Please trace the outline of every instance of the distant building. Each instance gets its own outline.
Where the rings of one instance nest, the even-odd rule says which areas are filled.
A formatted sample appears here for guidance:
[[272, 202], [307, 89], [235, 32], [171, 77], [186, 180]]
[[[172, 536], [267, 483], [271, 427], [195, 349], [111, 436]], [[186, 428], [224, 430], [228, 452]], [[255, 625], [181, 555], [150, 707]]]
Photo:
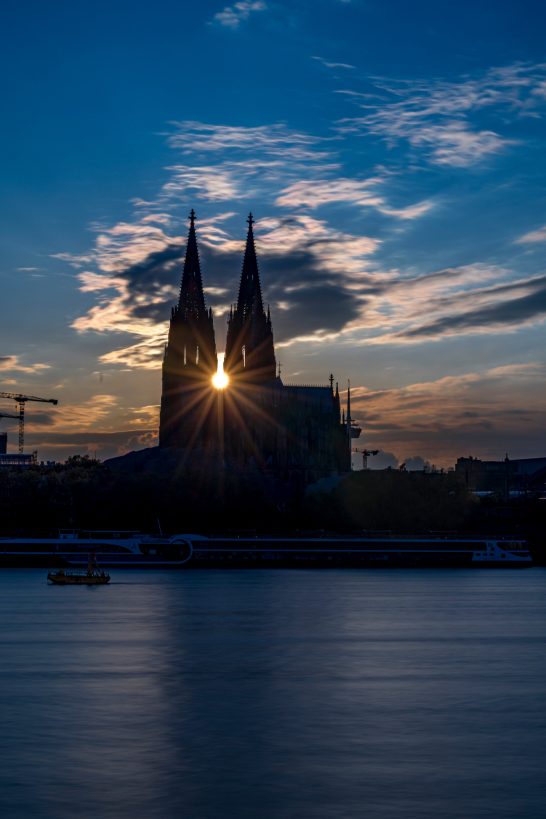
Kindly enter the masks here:
[[254, 466], [284, 479], [298, 477], [307, 482], [337, 473], [351, 471], [351, 440], [361, 432], [352, 422], [349, 393], [346, 419], [341, 413], [339, 389], [332, 375], [327, 385], [285, 385], [277, 371], [270, 311], [264, 308], [253, 230], [253, 217], [249, 216], [247, 237], [237, 302], [231, 310], [228, 322], [224, 369], [229, 379], [229, 389], [215, 391], [211, 382], [218, 365], [215, 341], [212, 310], [206, 309], [195, 229], [195, 215], [192, 211], [179, 300], [172, 313], [164, 360], [159, 443], [160, 447], [215, 453], [226, 463], [242, 469]]
[[5, 467], [28, 467], [36, 464], [36, 453], [26, 454], [17, 453], [5, 454], [0, 454], [0, 468]]
[[470, 456], [458, 458], [455, 468], [455, 473], [462, 477], [470, 491], [478, 493], [485, 493], [502, 494], [507, 497], [511, 494], [533, 493], [542, 492], [546, 485], [546, 457], [510, 460], [507, 455], [503, 461], [484, 461]]

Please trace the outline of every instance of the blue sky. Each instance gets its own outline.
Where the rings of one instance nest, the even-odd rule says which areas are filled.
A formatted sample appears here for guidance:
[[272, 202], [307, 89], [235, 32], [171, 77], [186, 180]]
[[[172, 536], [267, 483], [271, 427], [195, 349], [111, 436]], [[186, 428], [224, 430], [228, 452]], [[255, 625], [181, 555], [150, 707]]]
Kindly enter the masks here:
[[[248, 211], [253, 210], [264, 292], [271, 308], [278, 355], [286, 382], [326, 383], [331, 370], [343, 385], [350, 376], [366, 442], [385, 452], [378, 464], [418, 457], [448, 467], [458, 455], [530, 457], [545, 454], [544, 321], [546, 317], [546, 50], [544, 43], [546, 12], [541, 2], [414, 3], [325, 0], [289, 3], [248, 0], [237, 2], [74, 2], [12, 4], [4, 13], [1, 48], [4, 127], [0, 133], [3, 160], [1, 194], [3, 316], [0, 361], [3, 388], [59, 397], [58, 410], [29, 405], [29, 443], [44, 457], [63, 458], [77, 451], [109, 455], [156, 442], [161, 354], [171, 302], [176, 298], [189, 209], [195, 207], [207, 297], [215, 310], [218, 345], [222, 350], [227, 308], [235, 297]], [[3, 421], [15, 445], [15, 427]]]

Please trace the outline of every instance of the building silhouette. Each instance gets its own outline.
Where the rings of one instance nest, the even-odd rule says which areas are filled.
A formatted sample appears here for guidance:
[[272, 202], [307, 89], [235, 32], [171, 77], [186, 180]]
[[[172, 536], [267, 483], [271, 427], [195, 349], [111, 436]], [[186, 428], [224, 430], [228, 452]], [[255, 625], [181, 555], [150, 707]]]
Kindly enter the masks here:
[[361, 432], [351, 418], [349, 389], [347, 412], [342, 414], [339, 389], [331, 375], [327, 385], [284, 385], [276, 365], [271, 314], [264, 307], [253, 229], [254, 221], [250, 213], [237, 302], [230, 310], [223, 370], [229, 378], [228, 390], [214, 390], [211, 380], [218, 367], [212, 312], [205, 303], [195, 228], [195, 215], [192, 209], [179, 301], [172, 313], [164, 359], [159, 442], [160, 447], [182, 450], [189, 456], [198, 453], [215, 454], [228, 469], [248, 470], [256, 468], [285, 480], [299, 479], [306, 482], [349, 471], [351, 467], [351, 442]]
[[455, 473], [461, 478], [468, 489], [473, 493], [485, 495], [500, 495], [506, 497], [533, 494], [543, 494], [546, 490], [546, 458], [542, 457], [515, 459], [510, 459], [507, 454], [503, 460], [494, 461], [483, 460], [471, 456], [458, 458], [455, 467]]
[[190, 226], [178, 304], [172, 308], [168, 340], [165, 349], [163, 365], [159, 442], [160, 447], [194, 448], [211, 444], [211, 412], [204, 398], [210, 393], [212, 376], [217, 371], [217, 360], [212, 309], [207, 310], [204, 296], [195, 228], [195, 214], [192, 209], [190, 216]]

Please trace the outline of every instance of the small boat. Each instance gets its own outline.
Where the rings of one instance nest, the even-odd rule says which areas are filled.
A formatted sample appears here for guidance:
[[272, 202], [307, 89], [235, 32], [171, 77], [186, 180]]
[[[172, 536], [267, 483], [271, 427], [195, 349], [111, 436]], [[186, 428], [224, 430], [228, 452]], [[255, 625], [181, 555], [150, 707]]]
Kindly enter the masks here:
[[47, 578], [50, 583], [57, 585], [104, 585], [110, 582], [110, 574], [98, 568], [94, 552], [89, 557], [87, 571], [75, 570], [66, 570], [62, 568], [54, 572], [49, 572]]

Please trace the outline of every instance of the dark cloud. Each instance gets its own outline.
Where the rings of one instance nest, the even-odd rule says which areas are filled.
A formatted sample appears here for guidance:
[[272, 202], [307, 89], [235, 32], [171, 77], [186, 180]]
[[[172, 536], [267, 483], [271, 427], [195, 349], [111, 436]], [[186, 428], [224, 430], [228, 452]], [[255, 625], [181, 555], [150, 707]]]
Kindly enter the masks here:
[[26, 422], [34, 425], [45, 426], [51, 426], [56, 423], [55, 412], [50, 413], [46, 412], [34, 412], [29, 408], [27, 403], [27, 408], [25, 414]]
[[288, 310], [277, 310], [273, 312], [273, 324], [276, 341], [284, 341], [299, 335], [305, 335], [313, 333], [319, 330], [333, 332], [341, 330], [347, 323], [358, 315], [358, 305], [353, 296], [337, 286], [324, 284], [318, 286], [302, 289], [288, 295], [287, 300], [290, 306]]
[[532, 289], [532, 292], [524, 296], [466, 312], [458, 315], [449, 315], [399, 334], [404, 337], [434, 336], [458, 329], [467, 330], [507, 325], [516, 325], [546, 315], [546, 276], [538, 279], [512, 285], [503, 289], [521, 289], [522, 284], [527, 287]]
[[186, 247], [178, 244], [171, 244], [162, 250], [148, 255], [143, 261], [129, 267], [119, 275], [130, 283], [132, 296], [146, 295], [165, 285], [172, 284], [180, 280], [181, 270]]
[[[309, 250], [286, 254], [261, 254], [259, 260], [265, 305], [271, 304], [274, 333], [276, 341], [284, 341], [299, 335], [310, 334], [319, 330], [337, 332], [358, 315], [359, 302], [335, 277], [320, 267], [315, 254]], [[164, 250], [151, 254], [144, 260], [116, 274], [127, 282], [128, 294], [124, 303], [128, 313], [136, 318], [149, 318], [159, 323], [168, 320], [175, 297], [155, 301], [165, 287], [178, 288], [181, 279], [185, 248], [180, 245], [172, 245]], [[200, 255], [204, 286], [224, 288], [225, 294], [207, 294], [207, 303], [214, 307], [219, 304], [234, 303], [237, 297], [242, 259], [241, 252], [223, 252], [213, 247], [202, 245]], [[275, 308], [277, 302], [286, 302], [288, 309]], [[216, 331], [220, 337], [225, 329], [217, 324]], [[302, 289], [291, 290], [295, 286]]]
[[[156, 303], [157, 296], [165, 287], [178, 285], [180, 281], [185, 249], [184, 245], [172, 244], [164, 249], [148, 255], [142, 262], [132, 265], [116, 275], [126, 281], [128, 294], [125, 302], [128, 310], [136, 318], [150, 318], [158, 322], [167, 321], [174, 299], [166, 299]], [[142, 298], [151, 300], [147, 303], [143, 303]]]

